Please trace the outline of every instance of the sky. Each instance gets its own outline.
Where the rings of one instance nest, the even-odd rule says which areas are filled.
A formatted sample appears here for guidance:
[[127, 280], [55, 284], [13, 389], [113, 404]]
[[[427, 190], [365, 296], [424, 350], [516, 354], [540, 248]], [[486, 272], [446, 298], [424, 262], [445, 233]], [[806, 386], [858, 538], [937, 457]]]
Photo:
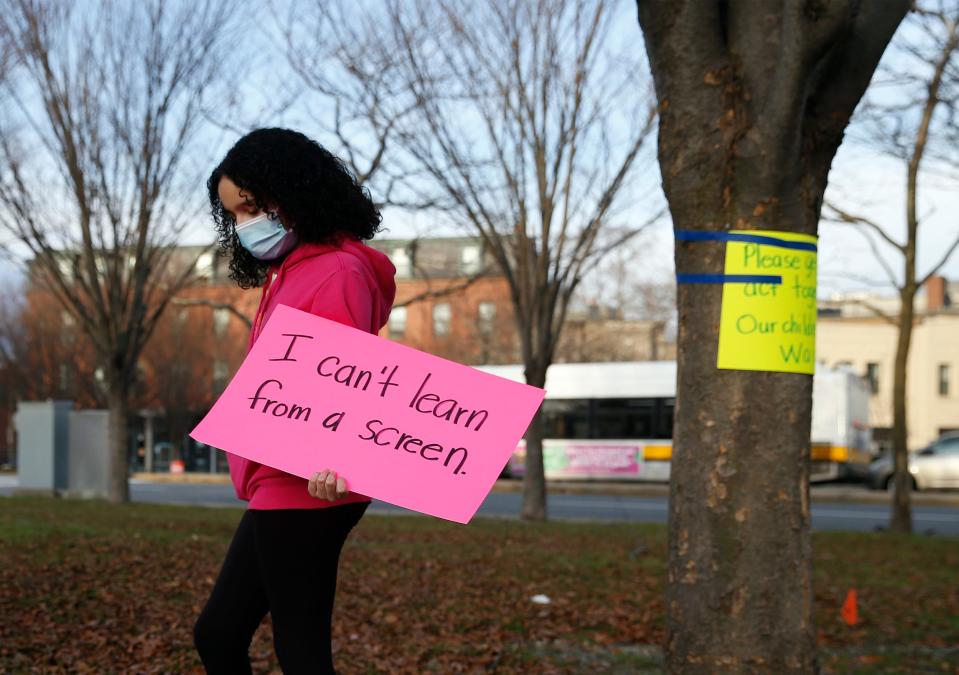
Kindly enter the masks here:
[[[904, 199], [905, 169], [902, 164], [887, 158], [860, 143], [846, 140], [833, 163], [827, 197], [849, 211], [862, 214], [886, 226], [890, 234], [900, 237], [904, 231]], [[875, 258], [862, 234], [854, 227], [823, 222], [820, 226], [819, 271], [819, 297], [828, 298], [839, 292], [862, 289], [887, 290], [890, 286], [882, 267]], [[919, 274], [923, 274], [949, 243], [959, 235], [959, 190], [955, 184], [930, 177], [923, 182], [920, 194], [920, 212], [925, 216], [920, 232], [918, 255]], [[638, 279], [651, 281], [668, 281], [673, 273], [673, 242], [670, 222], [665, 219], [641, 236], [642, 260], [637, 261]], [[385, 237], [417, 236], [432, 228], [432, 218], [426, 214], [411, 214], [388, 208], [384, 212]], [[632, 42], [639, 51], [643, 49], [633, 3], [622, 3], [611, 39], [619, 42]], [[212, 238], [212, 229], [204, 214], [198, 214], [196, 223], [189, 228], [184, 243], [208, 243]], [[9, 262], [0, 259], [0, 287], [9, 287], [20, 279], [16, 270]], [[637, 220], [642, 220], [646, 209], [653, 209], [665, 199], [659, 189], [651, 197], [637, 206]], [[941, 272], [949, 278], [959, 280], [959, 252]], [[302, 116], [291, 110], [279, 116], [275, 123], [293, 123]], [[658, 167], [652, 161], [639, 169], [648, 177], [650, 172], [655, 172], [658, 185]], [[901, 261], [887, 249], [887, 259], [896, 270], [901, 266]], [[850, 277], [849, 270], [855, 270], [855, 278]]]

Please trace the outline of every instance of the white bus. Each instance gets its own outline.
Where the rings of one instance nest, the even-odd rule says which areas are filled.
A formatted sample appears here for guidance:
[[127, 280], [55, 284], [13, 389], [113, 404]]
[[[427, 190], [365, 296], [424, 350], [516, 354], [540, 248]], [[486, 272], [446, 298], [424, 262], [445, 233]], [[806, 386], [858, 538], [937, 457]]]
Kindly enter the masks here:
[[[553, 364], [548, 371], [544, 405], [544, 464], [547, 479], [620, 479], [646, 481], [668, 481], [676, 381], [676, 361]], [[869, 387], [860, 376], [846, 369], [818, 369], [814, 375], [811, 444], [811, 480], [862, 479], [872, 458], [871, 430], [868, 424]], [[480, 370], [519, 382], [524, 382], [522, 365], [476, 366]], [[525, 446], [522, 441], [507, 466], [510, 475], [521, 476], [524, 470]]]

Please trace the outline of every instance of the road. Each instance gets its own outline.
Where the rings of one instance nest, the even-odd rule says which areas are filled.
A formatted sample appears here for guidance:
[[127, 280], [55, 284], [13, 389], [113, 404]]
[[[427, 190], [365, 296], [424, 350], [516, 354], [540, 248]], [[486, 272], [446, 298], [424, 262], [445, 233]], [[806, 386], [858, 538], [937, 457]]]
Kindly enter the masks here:
[[[665, 523], [667, 514], [666, 496], [639, 497], [592, 494], [552, 494], [549, 498], [549, 513], [551, 518], [558, 519], [656, 523]], [[176, 484], [150, 483], [134, 479], [131, 483], [132, 501], [157, 503], [201, 505], [219, 507], [242, 507], [245, 503], [236, 499], [231, 485], [215, 484]], [[889, 507], [884, 504], [826, 502], [817, 500], [812, 506], [813, 529], [820, 531], [872, 531], [885, 526], [889, 516]], [[959, 537], [959, 508], [944, 506], [914, 506], [914, 532]], [[520, 508], [521, 494], [513, 492], [492, 492], [479, 510], [479, 515], [495, 517], [516, 517]], [[410, 513], [406, 510], [382, 502], [374, 501], [370, 511], [381, 513]], [[0, 495], [9, 495], [15, 484], [8, 479], [0, 482]]]

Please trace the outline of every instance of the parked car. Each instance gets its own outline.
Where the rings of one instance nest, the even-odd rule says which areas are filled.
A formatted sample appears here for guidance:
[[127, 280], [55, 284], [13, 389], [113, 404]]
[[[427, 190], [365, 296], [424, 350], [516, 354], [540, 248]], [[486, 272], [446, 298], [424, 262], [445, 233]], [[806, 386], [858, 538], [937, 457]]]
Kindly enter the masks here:
[[[913, 489], [918, 490], [945, 488], [959, 488], [959, 433], [953, 432], [942, 436], [928, 446], [909, 455], [908, 466]], [[890, 490], [894, 488], [892, 454], [888, 453], [873, 462], [869, 469], [869, 485], [874, 489], [885, 489]]]

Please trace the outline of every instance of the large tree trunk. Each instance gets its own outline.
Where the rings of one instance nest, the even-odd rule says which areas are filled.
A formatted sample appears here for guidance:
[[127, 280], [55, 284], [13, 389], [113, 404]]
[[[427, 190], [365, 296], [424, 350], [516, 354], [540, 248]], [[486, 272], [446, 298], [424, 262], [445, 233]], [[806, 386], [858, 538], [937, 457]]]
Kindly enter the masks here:
[[894, 365], [893, 398], [893, 429], [894, 491], [891, 510], [890, 529], [896, 532], [912, 532], [911, 498], [912, 480], [908, 468], [907, 384], [907, 366], [913, 328], [915, 283], [908, 280], [900, 295], [900, 310], [897, 346]]
[[[807, 374], [716, 370], [721, 287], [680, 285], [678, 292], [679, 315], [677, 395], [670, 500], [668, 613], [666, 653], [671, 669], [681, 672], [814, 672], [815, 666], [808, 473], [812, 380]], [[723, 254], [719, 246], [706, 256], [690, 246], [677, 246], [676, 269], [704, 268], [722, 271]], [[676, 222], [677, 229], [688, 223], [720, 222], [714, 213], [691, 213]], [[789, 227], [786, 220], [779, 220], [781, 230]]]
[[[525, 438], [526, 453], [523, 483], [523, 497], [521, 517], [526, 520], [541, 521], [547, 519], [547, 499], [543, 455], [543, 443], [544, 427], [541, 407], [534, 416], [527, 430]], [[529, 385], [541, 388], [545, 387], [546, 368], [537, 366], [526, 367], [526, 380]]]
[[[677, 396], [670, 495], [666, 659], [670, 673], [760, 672], [807, 673], [816, 671], [808, 484], [812, 379], [808, 374], [717, 369], [717, 350], [723, 286], [716, 284], [680, 284], [677, 295], [679, 316]], [[711, 232], [757, 228], [815, 235], [828, 171], [850, 117], [886, 45], [909, 5], [904, 1], [876, 3], [835, 2], [701, 2], [697, 0], [639, 0], [639, 12], [660, 104], [659, 161], [675, 229]], [[677, 273], [723, 274], [726, 246], [717, 241], [683, 241], [676, 244], [675, 260]]]
[[128, 432], [127, 424], [129, 407], [127, 394], [122, 385], [111, 385], [108, 395], [109, 453], [109, 468], [108, 501], [115, 504], [129, 502], [130, 498], [128, 477], [129, 471]]

